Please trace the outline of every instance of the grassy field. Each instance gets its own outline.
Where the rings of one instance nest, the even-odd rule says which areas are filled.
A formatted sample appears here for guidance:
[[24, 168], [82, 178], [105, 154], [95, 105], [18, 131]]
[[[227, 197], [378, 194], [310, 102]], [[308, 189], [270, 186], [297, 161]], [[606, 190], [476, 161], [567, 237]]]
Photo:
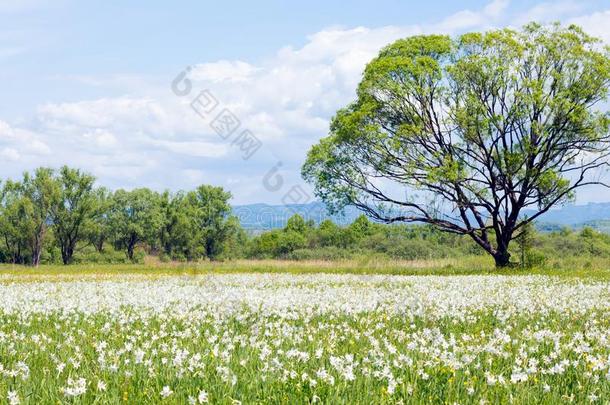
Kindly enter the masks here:
[[244, 261], [190, 265], [149, 262], [145, 265], [50, 267], [34, 269], [5, 266], [0, 271], [0, 402], [19, 403], [292, 403], [549, 403], [604, 403], [610, 396], [610, 272], [601, 261], [569, 271], [561, 267], [525, 271], [517, 269], [499, 272], [479, 256], [459, 261], [383, 262], [312, 262]]
[[496, 270], [492, 259], [487, 256], [464, 256], [453, 259], [407, 260], [380, 260], [376, 258], [371, 260], [309, 261], [298, 261], [273, 259], [265, 260], [236, 260], [212, 262], [208, 261], [196, 262], [161, 262], [153, 258], [147, 258], [143, 264], [116, 264], [112, 265], [98, 264], [72, 265], [68, 266], [58, 265], [43, 265], [36, 267], [0, 264], [0, 279], [25, 279], [38, 276], [71, 276], [78, 277], [84, 275], [106, 277], [114, 275], [137, 274], [154, 276], [171, 275], [189, 275], [228, 273], [279, 273], [302, 274], [328, 273], [337, 274], [377, 274], [400, 275], [529, 275], [533, 274], [587, 278], [610, 278], [610, 260], [605, 258], [585, 257], [564, 258], [551, 262], [541, 268], [523, 269], [519, 267]]

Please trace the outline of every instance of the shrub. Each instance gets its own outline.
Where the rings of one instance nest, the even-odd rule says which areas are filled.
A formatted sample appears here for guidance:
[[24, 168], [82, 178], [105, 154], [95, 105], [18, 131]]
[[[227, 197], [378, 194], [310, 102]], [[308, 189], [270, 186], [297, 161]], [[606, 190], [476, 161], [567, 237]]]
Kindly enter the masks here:
[[305, 249], [297, 249], [288, 255], [288, 258], [294, 260], [334, 260], [347, 259], [353, 256], [350, 251], [332, 246], [314, 249], [307, 248]]

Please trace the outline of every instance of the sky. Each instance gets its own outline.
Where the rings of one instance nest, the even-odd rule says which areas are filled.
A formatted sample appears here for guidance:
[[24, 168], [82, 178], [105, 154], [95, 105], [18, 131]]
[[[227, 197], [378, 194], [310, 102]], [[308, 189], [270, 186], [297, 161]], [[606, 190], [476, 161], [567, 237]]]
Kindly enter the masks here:
[[[83, 169], [97, 176], [98, 184], [112, 189], [146, 187], [161, 190], [191, 189], [202, 183], [221, 186], [233, 193], [233, 203], [304, 203], [314, 199], [311, 188], [300, 177], [300, 168], [310, 147], [327, 134], [329, 120], [337, 110], [353, 100], [364, 66], [386, 45], [401, 37], [425, 33], [456, 34], [508, 26], [518, 27], [529, 21], [575, 23], [610, 44], [610, 1], [430, 1], [373, 0], [348, 2], [311, 0], [306, 2], [272, 1], [144, 1], [0, 0], [0, 178], [17, 178], [25, 171], [40, 166], [58, 167], [65, 164]], [[610, 191], [582, 190], [577, 202], [610, 201]]]

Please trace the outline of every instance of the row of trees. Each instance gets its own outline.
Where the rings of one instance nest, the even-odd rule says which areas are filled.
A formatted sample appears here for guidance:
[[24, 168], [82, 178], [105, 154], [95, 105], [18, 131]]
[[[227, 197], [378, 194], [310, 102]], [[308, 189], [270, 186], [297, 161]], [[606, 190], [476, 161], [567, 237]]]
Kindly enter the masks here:
[[58, 171], [48, 168], [40, 168], [31, 173], [25, 173], [20, 181], [7, 180], [0, 188], [0, 260], [11, 263], [38, 265], [45, 249], [51, 245], [59, 250], [63, 264], [71, 263], [77, 250], [91, 246], [101, 254], [109, 243], [114, 249], [124, 251], [128, 259], [133, 261], [136, 245], [145, 246], [148, 252], [192, 260], [204, 258], [214, 259], [222, 252], [225, 245], [240, 234], [241, 230], [236, 218], [230, 216], [229, 193], [218, 187], [203, 185], [192, 191], [173, 193], [167, 192], [159, 193], [142, 187], [131, 191], [119, 190], [112, 192], [102, 187], [95, 187], [95, 177], [82, 171], [64, 166]]

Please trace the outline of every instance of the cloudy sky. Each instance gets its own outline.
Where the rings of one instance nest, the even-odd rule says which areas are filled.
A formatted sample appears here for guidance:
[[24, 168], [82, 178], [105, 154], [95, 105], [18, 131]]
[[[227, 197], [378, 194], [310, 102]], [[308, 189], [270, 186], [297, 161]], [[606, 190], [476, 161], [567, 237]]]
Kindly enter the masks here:
[[[255, 2], [161, 1], [84, 1], [0, 0], [0, 157], [2, 164], [1, 178], [16, 177], [26, 170], [43, 165], [55, 167], [65, 164], [86, 169], [97, 176], [99, 184], [112, 188], [145, 186], [157, 189], [188, 189], [202, 183], [220, 185], [234, 192], [234, 203], [279, 203], [289, 197], [302, 202], [311, 192], [298, 175], [308, 148], [327, 133], [328, 121], [336, 110], [352, 100], [365, 63], [383, 46], [400, 37], [423, 33], [456, 33], [506, 26], [518, 26], [531, 20], [574, 22], [610, 44], [610, 4], [606, 1], [565, 1], [543, 2], [498, 0], [492, 1], [430, 1], [378, 0], [289, 2], [280, 0]], [[581, 192], [579, 201], [610, 201], [610, 192]], [[235, 128], [226, 119], [239, 120], [239, 128]], [[219, 113], [224, 120], [212, 121]]]

